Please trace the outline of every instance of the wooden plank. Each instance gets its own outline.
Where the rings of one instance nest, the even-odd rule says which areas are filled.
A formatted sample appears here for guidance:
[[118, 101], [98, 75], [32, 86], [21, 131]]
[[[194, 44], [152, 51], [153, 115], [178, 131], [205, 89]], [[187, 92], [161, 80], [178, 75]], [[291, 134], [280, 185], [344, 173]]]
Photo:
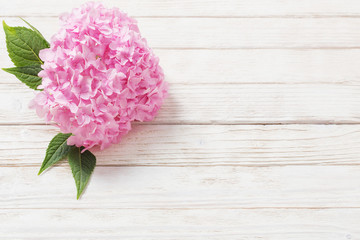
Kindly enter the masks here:
[[191, 239], [208, 239], [212, 240], [237, 239], [263, 239], [270, 240], [303, 239], [312, 240], [325, 239], [329, 240], [348, 239], [358, 239], [359, 233], [360, 209], [322, 209], [318, 210], [304, 209], [285, 209], [277, 210], [269, 209], [241, 210], [235, 209], [159, 210], [129, 209], [43, 209], [12, 209], [10, 210], [0, 210], [0, 221], [3, 225], [0, 229], [0, 239], [110, 239], [159, 240], [172, 239], [176, 240]]
[[[275, 166], [298, 165], [360, 165], [360, 125], [327, 125], [323, 126], [313, 125], [269, 125], [265, 126], [251, 125], [238, 126], [232, 125], [136, 125], [128, 135], [124, 137], [121, 143], [114, 145], [105, 151], [94, 151], [98, 161], [98, 165], [107, 166], [119, 165], [124, 166]], [[39, 167], [44, 157], [48, 143], [59, 130], [50, 126], [1, 126], [0, 131], [2, 135], [0, 142], [0, 166], [34, 166]]]
[[[360, 85], [334, 84], [229, 84], [170, 84], [169, 96], [166, 100], [156, 119], [150, 124], [249, 124], [288, 123], [360, 123]], [[38, 118], [34, 111], [28, 108], [29, 103], [34, 96], [34, 91], [28, 88], [21, 83], [15, 84], [0, 84], [0, 124], [35, 124], [43, 123], [43, 120]]]
[[[270, 1], [264, 0], [254, 0], [250, 1], [240, 0], [225, 0], [221, 1], [217, 0], [159, 0], [155, 1], [141, 0], [125, 1], [127, 0], [107, 0], [103, 1], [107, 7], [112, 7], [116, 6], [134, 16], [165, 16], [169, 17], [190, 16], [236, 17], [276, 17], [280, 16], [287, 17], [299, 17], [346, 16], [358, 16], [360, 12], [360, 7], [357, 0], [304, 0], [300, 1], [288, 0], [274, 0]], [[69, 12], [72, 8], [80, 6], [86, 0], [64, 0], [60, 2], [55, 0], [41, 1], [41, 6], [30, 1], [22, 0], [14, 0], [9, 4], [4, 4], [0, 10], [0, 16], [56, 16], [63, 12]]]
[[[204, 49], [208, 48], [231, 49], [256, 48], [360, 48], [360, 18], [252, 18], [247, 18], [243, 19], [235, 18], [138, 18], [139, 26], [144, 37], [146, 37], [151, 47], [156, 48], [176, 48], [180, 49], [189, 48], [197, 48]], [[49, 39], [56, 31], [59, 24], [57, 18], [53, 17], [28, 17], [27, 20], [36, 27]], [[4, 18], [9, 25], [24, 25], [18, 18]], [[0, 42], [4, 43], [4, 34], [0, 34]]]
[[[360, 70], [359, 66], [360, 58], [360, 49], [293, 50], [291, 49], [252, 49], [230, 50], [183, 50], [157, 49], [155, 51], [159, 58], [166, 75], [166, 80], [172, 83], [185, 83], [189, 84], [206, 83], [236, 84], [243, 83], [340, 83], [345, 83], [360, 84]], [[8, 57], [4, 48], [0, 48], [0, 55], [5, 57], [0, 58], [0, 67], [10, 67], [13, 65]], [[0, 75], [1, 83], [18, 83], [17, 79], [4, 71], [0, 71]]]
[[60, 208], [99, 208], [104, 209], [109, 208], [184, 209], [210, 209], [219, 208], [223, 209], [260, 208], [329, 208], [360, 207], [360, 166], [294, 166], [257, 168], [220, 166], [216, 167], [121, 167], [102, 167], [98, 166], [95, 170], [86, 192], [80, 201], [76, 200], [75, 184], [69, 167], [60, 167], [54, 168], [40, 176], [37, 176], [38, 168], [30, 167], [1, 167], [0, 196], [1, 208], [43, 208], [47, 209]]

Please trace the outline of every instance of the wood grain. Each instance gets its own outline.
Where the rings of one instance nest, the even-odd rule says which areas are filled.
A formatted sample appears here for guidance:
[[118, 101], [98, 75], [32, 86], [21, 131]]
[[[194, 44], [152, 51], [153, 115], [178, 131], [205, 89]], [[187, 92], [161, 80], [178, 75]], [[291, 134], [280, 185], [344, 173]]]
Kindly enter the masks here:
[[[295, 84], [291, 85], [285, 84], [175, 84], [170, 84], [169, 95], [155, 120], [149, 124], [246, 124], [301, 123], [360, 123], [360, 85], [334, 84]], [[39, 119], [34, 110], [28, 108], [29, 103], [36, 94], [21, 83], [12, 84], [0, 84], [0, 124], [40, 124], [45, 122]]]
[[[136, 125], [129, 134], [125, 136], [121, 143], [114, 145], [105, 151], [93, 151], [97, 157], [97, 164], [103, 166], [231, 166], [276, 166], [299, 165], [360, 165], [360, 125], [331, 125], [327, 126], [309, 125], [240, 126], [234, 125]], [[43, 159], [48, 143], [58, 131], [55, 127], [47, 126], [1, 126], [0, 131], [2, 135], [0, 142], [0, 166], [34, 166], [39, 167]]]
[[102, 209], [113, 208], [126, 209], [130, 208], [139, 209], [213, 209], [294, 208], [329, 208], [360, 207], [360, 166], [296, 166], [257, 168], [237, 167], [185, 167], [97, 167], [95, 170], [85, 195], [80, 201], [76, 200], [75, 191], [75, 183], [71, 176], [71, 171], [68, 166], [54, 168], [40, 176], [36, 176], [39, 168], [25, 167], [0, 167], [1, 178], [7, 181], [0, 181], [0, 193], [1, 209], [10, 208], [37, 208], [44, 209], [65, 208], [69, 209], [74, 208]]
[[[0, 239], [110, 239], [159, 240], [172, 239], [176, 240], [191, 239], [209, 239], [213, 240], [234, 239], [261, 239], [272, 240], [293, 239], [297, 240], [304, 239], [310, 240], [323, 239], [331, 240], [348, 239], [358, 239], [360, 233], [359, 228], [360, 213], [359, 209], [322, 209], [318, 210], [310, 209], [295, 210], [291, 209], [253, 209], [249, 210], [229, 209], [190, 209], [154, 210], [132, 209], [90, 209], [14, 209], [10, 210], [0, 210], [0, 220], [3, 224], [0, 230]], [[78, 223], [81, 218], [81, 224]]]
[[[187, 17], [191, 16], [200, 17], [208, 16], [217, 17], [322, 17], [333, 16], [340, 17], [359, 16], [360, 8], [357, 0], [303, 0], [299, 1], [293, 0], [253, 0], [249, 1], [243, 0], [224, 0], [220, 1], [212, 0], [158, 0], [154, 1], [142, 0], [134, 0], [130, 1], [122, 0], [105, 0], [104, 2], [107, 7], [117, 7], [133, 16], [143, 16], [147, 17], [151, 16], [162, 17]], [[65, 0], [59, 1], [55, 0], [39, 1], [14, 0], [9, 4], [4, 4], [0, 10], [0, 16], [57, 16], [63, 12], [69, 11], [75, 7], [79, 7], [81, 3], [87, 2], [84, 0], [77, 1], [71, 0]]]
[[[320, 49], [316, 50], [300, 49], [251, 49], [229, 50], [203, 49], [197, 50], [157, 49], [154, 52], [159, 56], [161, 65], [165, 72], [167, 81], [171, 83], [202, 84], [214, 83], [221, 84], [232, 84], [249, 83], [253, 84], [270, 83], [286, 84], [301, 83], [329, 83], [360, 84], [360, 70], [359, 66], [360, 58], [360, 49]], [[0, 71], [0, 83], [18, 83], [17, 79], [4, 71]], [[8, 57], [2, 57], [0, 60], [0, 67], [11, 67], [13, 65]], [[0, 56], [7, 56], [6, 50], [0, 47]]]
[[[154, 48], [199, 49], [209, 48], [216, 49], [232, 49], [255, 48], [265, 49], [280, 48], [360, 48], [360, 18], [247, 18], [243, 19], [235, 18], [141, 18], [137, 20], [142, 34], [148, 41], [150, 46]], [[30, 17], [25, 20], [27, 20], [41, 31], [48, 39], [55, 33], [59, 25], [57, 17]], [[9, 25], [24, 25], [18, 18], [4, 18]], [[4, 42], [4, 35], [0, 35], [0, 42]]]
[[[360, 5], [358, 0], [223, 0], [153, 0], [105, 0], [107, 7], [117, 6], [137, 19], [142, 33], [161, 60], [170, 88], [170, 94], [154, 123], [134, 124], [133, 129], [121, 142], [102, 152], [95, 151], [98, 164], [84, 197], [76, 202], [75, 185], [69, 168], [64, 161], [40, 176], [36, 176], [49, 140], [59, 131], [53, 126], [45, 125], [27, 105], [35, 94], [14, 77], [0, 71], [0, 239], [146, 239], [243, 240], [253, 239], [340, 240], [360, 239], [360, 67]], [[15, 16], [22, 16], [36, 27], [49, 39], [57, 31], [59, 14], [79, 5], [86, 0], [38, 1], [14, 0], [0, 6], [0, 14], [9, 25], [25, 25]], [[8, 67], [12, 65], [5, 51], [4, 35], [0, 33], [0, 67]]]

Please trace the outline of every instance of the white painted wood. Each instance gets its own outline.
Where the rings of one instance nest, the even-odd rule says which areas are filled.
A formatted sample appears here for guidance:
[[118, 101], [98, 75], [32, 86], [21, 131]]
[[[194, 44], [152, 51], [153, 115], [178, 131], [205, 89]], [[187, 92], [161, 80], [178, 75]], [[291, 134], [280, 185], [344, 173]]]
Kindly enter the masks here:
[[[195, 16], [230, 17], [290, 17], [312, 17], [335, 16], [342, 17], [355, 16], [359, 16], [360, 8], [357, 0], [303, 0], [299, 1], [293, 0], [221, 0], [158, 0], [154, 1], [144, 0], [134, 0], [130, 1], [124, 0], [102, 0], [107, 7], [117, 7], [133, 16], [166, 16], [170, 17]], [[67, 12], [85, 2], [87, 0], [64, 0], [60, 1], [54, 0], [49, 0], [45, 1], [35, 0], [30, 1], [26, 0], [14, 0], [10, 3], [4, 4], [0, 10], [0, 16], [57, 16], [63, 12]]]
[[[36, 175], [49, 140], [59, 131], [55, 127], [45, 125], [27, 106], [34, 93], [20, 84], [13, 76], [0, 72], [0, 239], [193, 239], [305, 239], [347, 240], [360, 238], [360, 99], [360, 60], [360, 5], [358, 0], [223, 0], [170, 1], [166, 0], [107, 0], [106, 6], [116, 6], [136, 17], [142, 32], [160, 58], [170, 85], [170, 95], [156, 120], [150, 124], [135, 124], [134, 129], [120, 143], [103, 152], [95, 152], [98, 164], [86, 193], [80, 201], [75, 201], [75, 185], [65, 161], [41, 176]], [[83, 0], [43, 1], [15, 0], [1, 4], [0, 15], [10, 24], [24, 24], [14, 16], [23, 16], [49, 38], [57, 31], [59, 14], [79, 5]], [[4, 34], [0, 34], [0, 67], [12, 66], [4, 49]], [[297, 125], [258, 125], [256, 124], [295, 123]], [[338, 123], [342, 125], [320, 125], [320, 123]]]
[[[276, 166], [299, 165], [360, 165], [360, 125], [273, 125], [262, 126], [258, 125], [251, 126], [225, 125], [136, 125], [130, 133], [119, 143], [102, 152], [93, 150], [98, 160], [97, 164], [103, 166], [232, 166]], [[39, 167], [45, 155], [45, 151], [51, 138], [58, 132], [57, 128], [49, 126], [0, 126], [0, 131], [3, 135], [0, 139], [0, 166], [10, 166], [14, 167], [27, 166], [34, 166]], [[66, 162], [62, 165], [67, 166]]]
[[38, 167], [0, 167], [0, 176], [7, 181], [0, 181], [0, 191], [1, 209], [8, 208], [43, 208], [47, 209], [62, 208], [86, 208], [90, 209], [97, 208], [104, 209], [108, 208], [175, 209], [210, 209], [219, 208], [223, 209], [256, 208], [327, 208], [360, 207], [360, 166], [296, 166], [257, 168], [219, 166], [215, 167], [187, 167], [185, 163], [182, 167], [97, 167], [94, 172], [89, 185], [81, 200], [76, 200], [75, 184], [69, 167], [56, 167], [37, 177]]
[[[169, 95], [155, 120], [149, 124], [242, 124], [265, 123], [360, 123], [360, 85], [332, 84], [208, 84], [175, 84], [170, 84]], [[29, 103], [35, 95], [35, 91], [29, 89], [20, 82], [15, 84], [0, 84], [0, 124], [16, 124], [45, 123], [36, 114], [34, 110], [28, 108]]]
[[[247, 18], [243, 19], [239, 18], [139, 18], [138, 20], [140, 29], [142, 34], [148, 41], [150, 46], [154, 48], [202, 48], [236, 49], [241, 48], [360, 48], [360, 18]], [[55, 33], [59, 25], [58, 18], [54, 17], [28, 17], [27, 20], [41, 31], [48, 39]], [[4, 18], [9, 25], [23, 25], [22, 21], [17, 18]], [[4, 42], [4, 35], [0, 34], [0, 42]]]
[[[159, 56], [161, 65], [165, 72], [167, 81], [171, 83], [178, 83], [195, 84], [202, 83], [232, 84], [249, 83], [253, 84], [260, 83], [277, 83], [281, 84], [300, 83], [337, 83], [360, 84], [360, 70], [359, 66], [360, 58], [360, 49], [324, 49], [316, 50], [268, 49], [214, 50], [215, 49], [203, 50], [190, 50], [156, 49], [155, 52]], [[17, 79], [4, 71], [0, 71], [0, 83], [18, 83]], [[13, 65], [8, 57], [2, 57], [0, 60], [0, 67], [12, 67]], [[5, 44], [0, 47], [0, 56], [6, 56]]]
[[[176, 240], [205, 239], [215, 240], [234, 239], [299, 240], [316, 240], [320, 239], [333, 240], [359, 239], [360, 209], [250, 209], [246, 210], [232, 209], [161, 209], [157, 210], [137, 209], [13, 209], [10, 210], [0, 210], [0, 221], [2, 225], [0, 229], [0, 239], [92, 239], [101, 240], [105, 239], [164, 240], [172, 239]], [[101, 207], [101, 201], [97, 204]]]

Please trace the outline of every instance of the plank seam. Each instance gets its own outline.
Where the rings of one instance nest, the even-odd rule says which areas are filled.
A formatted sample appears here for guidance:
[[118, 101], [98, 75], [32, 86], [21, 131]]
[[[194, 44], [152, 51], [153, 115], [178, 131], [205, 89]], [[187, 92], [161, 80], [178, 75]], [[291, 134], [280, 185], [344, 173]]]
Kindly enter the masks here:
[[[212, 123], [206, 122], [149, 122], [143, 122], [133, 123], [133, 126], [141, 125], [168, 126], [172, 126], [176, 125], [183, 126], [241, 126], [277, 126], [282, 125], [286, 126], [293, 125], [303, 125], [326, 126], [336, 126], [349, 125], [353, 126], [360, 125], [360, 121], [342, 122], [338, 122], [324, 121], [318, 120], [320, 121], [292, 122], [293, 121], [285, 122], [255, 122], [257, 123], [249, 122], [210, 122]], [[4, 127], [29, 126], [48, 126], [55, 127], [55, 125], [48, 124], [42, 123], [0, 123], [0, 127]]]
[[[128, 164], [121, 165], [121, 164], [115, 165], [117, 164], [110, 164], [106, 165], [100, 164], [96, 165], [96, 167], [108, 168], [124, 168], [151, 167], [158, 168], [156, 167], [163, 168], [195, 168], [200, 167], [198, 168], [207, 167], [224, 167], [259, 168], [267, 168], [290, 167], [321, 167], [325, 166], [328, 167], [351, 166], [357, 167], [360, 166], [360, 163], [351, 163], [345, 164], [347, 163], [337, 164], [315, 164], [303, 163], [305, 164], [297, 163], [293, 163], [291, 164], [263, 164], [259, 165], [253, 164], [188, 164], [180, 165], [172, 164], [174, 165], [168, 164], [153, 164], [155, 165], [147, 164], [149, 165], [143, 164], [138, 164], [134, 165]], [[40, 168], [41, 163], [37, 164], [33, 164], [23, 165], [25, 164], [17, 165], [16, 164], [10, 165], [0, 165], [0, 167], [9, 168]], [[66, 164], [61, 162], [54, 167], [59, 168], [67, 168], [69, 167], [62, 164]], [[45, 148], [44, 151], [45, 154]], [[95, 154], [96, 156], [96, 151]]]
[[[142, 15], [130, 15], [134, 18], [145, 19], [152, 18], [173, 19], [199, 19], [203, 18], [212, 19], [217, 19], [221, 18], [226, 19], [280, 19], [299, 19], [328, 18], [332, 19], [341, 18], [352, 18], [356, 19], [360, 18], [360, 15], [356, 14], [343, 14], [337, 15], [329, 14], [304, 14], [300, 15], [245, 15], [241, 16], [231, 15], [213, 15], [215, 16], [207, 15], [202, 16], [198, 15], [183, 15], [171, 16], [163, 15], [165, 16], [153, 15], [146, 16]], [[23, 17], [32, 18], [59, 18], [60, 14], [58, 15], [37, 15], [39, 16], [31, 15], [0, 15], [0, 17], [13, 18]]]
[[192, 210], [197, 209], [195, 210], [222, 209], [236, 209], [241, 210], [241, 209], [245, 210], [268, 209], [276, 209], [303, 210], [307, 209], [311, 210], [342, 209], [360, 209], [360, 207], [356, 206], [336, 207], [289, 207], [283, 206], [285, 207], [187, 207], [189, 208], [183, 207], [163, 207], [159, 208], [155, 207], [128, 207], [124, 208], [104, 207], [100, 208], [92, 207], [69, 208], [33, 208], [35, 207], [29, 208], [0, 208], [0, 212], [2, 210], [29, 210], [33, 209], [52, 210], [60, 210], [58, 209], [65, 210], [105, 210], [103, 209], [112, 210], [138, 210], [136, 209], [145, 210], [162, 210], [166, 211], [175, 209], [178, 210]]

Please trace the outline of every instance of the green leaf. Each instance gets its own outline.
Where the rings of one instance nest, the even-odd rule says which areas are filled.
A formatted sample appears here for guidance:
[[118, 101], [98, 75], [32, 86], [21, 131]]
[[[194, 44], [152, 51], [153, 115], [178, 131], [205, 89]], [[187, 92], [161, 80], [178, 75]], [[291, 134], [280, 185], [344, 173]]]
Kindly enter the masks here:
[[48, 47], [47, 43], [43, 39], [39, 34], [32, 30], [24, 27], [9, 27], [3, 20], [3, 26], [6, 36], [6, 40], [7, 48], [9, 56], [14, 64], [18, 67], [35, 65], [39, 65], [44, 64], [39, 57], [39, 52], [40, 50]]
[[96, 159], [95, 157], [90, 151], [86, 150], [85, 152], [81, 153], [81, 152], [83, 148], [74, 148], [69, 152], [68, 159], [69, 163], [72, 170], [72, 173], [75, 180], [77, 191], [77, 198], [78, 200], [80, 196], [85, 188], [94, 169], [96, 164]]
[[76, 148], [73, 146], [68, 146], [66, 142], [67, 142], [67, 140], [71, 135], [72, 134], [67, 134], [59, 133], [51, 140], [48, 147], [46, 151], [46, 155], [39, 172], [38, 175], [39, 175], [45, 170], [49, 167], [66, 157], [70, 151], [70, 150]]
[[49, 43], [44, 37], [37, 29], [24, 19], [21, 17], [19, 18], [26, 23], [31, 29], [41, 37], [46, 44], [48, 49], [49, 47], [50, 49], [50, 45]]
[[29, 87], [33, 89], [38, 90], [37, 88], [42, 82], [42, 78], [39, 77], [38, 74], [42, 69], [39, 65], [34, 65], [32, 66], [17, 67], [11, 68], [3, 68], [3, 70], [7, 72], [15, 75], [20, 81], [24, 83]]

